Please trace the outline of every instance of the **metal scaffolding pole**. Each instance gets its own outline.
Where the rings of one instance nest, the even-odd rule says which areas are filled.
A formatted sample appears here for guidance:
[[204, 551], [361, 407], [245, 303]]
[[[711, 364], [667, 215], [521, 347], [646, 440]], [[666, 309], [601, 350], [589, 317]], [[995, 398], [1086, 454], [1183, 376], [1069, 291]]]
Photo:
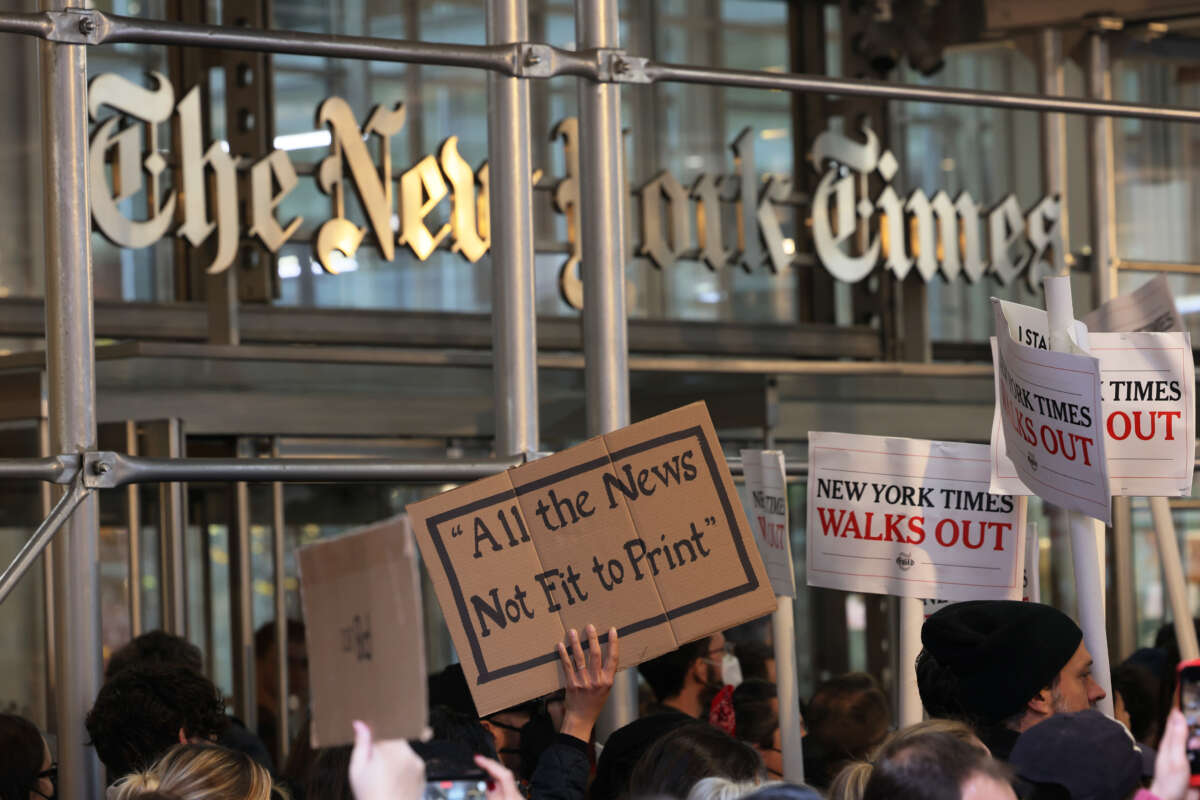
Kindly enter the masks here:
[[[1060, 216], [1059, 221], [1064, 251], [1063, 256], [1070, 253], [1069, 243], [1069, 225], [1067, 195], [1068, 179], [1066, 157], [1066, 123], [1063, 114], [1043, 114], [1041, 119], [1042, 137], [1042, 153], [1043, 195], [1059, 197]], [[1065, 81], [1062, 30], [1048, 27], [1039, 33], [1038, 50], [1040, 86], [1042, 93], [1048, 97], [1065, 96]]]
[[[88, 140], [86, 109], [87, 74], [86, 47], [46, 41], [39, 45], [42, 119], [46, 285], [46, 342], [51, 452], [80, 453], [96, 448], [94, 341], [90, 236], [90, 199], [86, 172]], [[94, 493], [87, 492], [54, 542], [55, 596], [58, 629], [57, 724], [59, 769], [58, 792], [67, 800], [99, 797], [103, 786], [94, 749], [88, 747], [83, 720], [95, 698], [100, 684], [100, 607], [98, 585], [98, 504]], [[41, 7], [46, 12], [64, 9], [65, 0], [42, 0]]]
[[[1090, 205], [1092, 244], [1093, 301], [1096, 307], [1118, 295], [1117, 276], [1117, 247], [1114, 178], [1113, 124], [1111, 119], [1101, 117], [1088, 120], [1088, 138], [1090, 169]], [[1087, 79], [1088, 93], [1094, 100], [1104, 102], [1111, 100], [1112, 90], [1109, 40], [1104, 32], [1094, 32], [1089, 35], [1087, 55]]]
[[[492, 227], [493, 333], [496, 422], [495, 452], [498, 457], [538, 451], [539, 435], [531, 147], [529, 84], [523, 80], [493, 73], [488, 75], [488, 147], [491, 209], [504, 209], [503, 224]], [[526, 0], [489, 0], [487, 7], [487, 36], [489, 45], [511, 44], [528, 38], [528, 10]]]
[[[579, 83], [579, 135], [581, 191], [579, 215], [582, 252], [583, 313], [587, 432], [592, 437], [629, 425], [629, 379], [625, 282], [624, 177], [619, 85], [580, 78]], [[619, 17], [617, 0], [576, 0], [576, 38], [579, 48], [619, 48]], [[637, 718], [637, 689], [635, 673], [627, 669], [619, 673], [599, 724], [599, 735], [604, 736]]]

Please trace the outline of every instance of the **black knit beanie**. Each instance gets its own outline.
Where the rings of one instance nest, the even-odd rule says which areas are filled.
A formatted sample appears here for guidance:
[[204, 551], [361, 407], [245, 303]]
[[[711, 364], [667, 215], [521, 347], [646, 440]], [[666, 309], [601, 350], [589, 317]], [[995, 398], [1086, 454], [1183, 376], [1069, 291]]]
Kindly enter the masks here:
[[1038, 691], [1049, 685], [1074, 654], [1082, 641], [1082, 630], [1060, 610], [1043, 604], [1012, 601], [967, 601], [948, 605], [928, 618], [922, 628], [921, 638], [926, 651], [943, 667], [957, 678], [963, 709], [984, 723], [997, 723], [1021, 711]]

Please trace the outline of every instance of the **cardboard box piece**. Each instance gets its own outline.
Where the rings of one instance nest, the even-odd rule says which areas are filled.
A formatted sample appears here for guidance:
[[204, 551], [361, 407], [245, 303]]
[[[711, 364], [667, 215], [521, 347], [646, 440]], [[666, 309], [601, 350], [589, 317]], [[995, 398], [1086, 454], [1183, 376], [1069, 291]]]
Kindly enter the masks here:
[[775, 607], [774, 596], [705, 405], [696, 403], [587, 441], [575, 447], [409, 506], [407, 511], [480, 714], [488, 714], [553, 691], [564, 685], [555, 647], [569, 629], [595, 625], [606, 643], [609, 626], [619, 630], [622, 667], [630, 667], [704, 636], [770, 613]]
[[298, 550], [301, 590], [309, 661], [313, 712], [312, 747], [326, 747], [353, 742], [352, 720], [361, 720], [370, 724], [377, 739], [419, 738], [425, 730], [426, 684], [422, 613], [416, 555], [407, 518], [402, 515]]

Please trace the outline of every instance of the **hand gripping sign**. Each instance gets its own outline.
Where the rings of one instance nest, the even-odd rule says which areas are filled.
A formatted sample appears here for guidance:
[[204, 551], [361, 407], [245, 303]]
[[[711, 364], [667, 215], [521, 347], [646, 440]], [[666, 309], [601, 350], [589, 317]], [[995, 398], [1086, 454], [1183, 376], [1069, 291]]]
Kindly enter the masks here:
[[[1020, 492], [1019, 484], [1051, 503], [1110, 523], [1111, 500], [1103, 427], [1099, 360], [1080, 349], [1079, 332], [1072, 332], [1077, 352], [1065, 353], [1039, 349], [1035, 330], [1022, 337], [1036, 346], [1014, 341], [1006, 313], [1012, 305], [992, 298], [997, 334], [992, 343], [995, 368], [996, 414], [991, 445], [993, 492]], [[1014, 475], [1020, 484], [1011, 483]]]
[[810, 431], [808, 502], [808, 585], [854, 591], [951, 600], [1022, 598], [1026, 498], [989, 494], [989, 449], [983, 445]]
[[[1085, 331], [1088, 352], [1099, 359], [1101, 386], [1101, 415], [1111, 494], [1122, 496], [1173, 496], [1190, 494], [1195, 448], [1194, 369], [1191, 356], [1190, 336], [1186, 333], [1136, 332], [1103, 333]], [[1047, 322], [1043, 310], [1001, 301], [1001, 309], [1010, 329], [1035, 347], [1044, 347]], [[992, 480], [994, 489], [1028, 495], [1034, 487], [1023, 485], [1014, 465], [1004, 454], [1006, 446], [995, 446], [996, 466]], [[1005, 442], [998, 402], [993, 424], [993, 443]], [[1170, 316], [1165, 311], [1147, 309], [1152, 325]], [[1126, 303], [1126, 318], [1139, 309]]]
[[413, 527], [479, 712], [486, 715], [564, 686], [555, 648], [569, 628], [618, 628], [623, 666], [631, 666], [701, 637], [773, 612], [776, 601], [704, 403], [697, 403], [582, 443], [572, 448], [409, 506]]

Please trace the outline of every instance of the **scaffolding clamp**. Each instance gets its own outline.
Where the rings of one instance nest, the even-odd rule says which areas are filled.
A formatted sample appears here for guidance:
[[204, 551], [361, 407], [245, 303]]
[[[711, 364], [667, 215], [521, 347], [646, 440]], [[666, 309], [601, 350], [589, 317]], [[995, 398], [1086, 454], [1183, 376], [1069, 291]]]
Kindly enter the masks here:
[[109, 23], [103, 13], [91, 9], [69, 8], [62, 11], [45, 12], [51, 23], [50, 31], [45, 37], [50, 41], [69, 44], [98, 45], [102, 43], [109, 29]]

